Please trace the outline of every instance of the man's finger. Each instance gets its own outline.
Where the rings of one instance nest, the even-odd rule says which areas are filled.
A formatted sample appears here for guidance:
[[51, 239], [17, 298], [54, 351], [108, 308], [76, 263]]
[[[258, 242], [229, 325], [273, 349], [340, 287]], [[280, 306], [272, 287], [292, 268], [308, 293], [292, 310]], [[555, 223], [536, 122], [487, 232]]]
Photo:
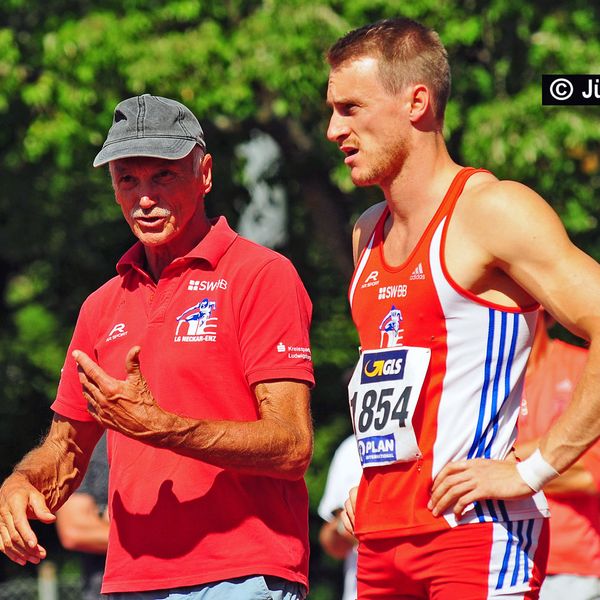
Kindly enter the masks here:
[[345, 509], [340, 512], [340, 518], [346, 530], [353, 535], [354, 535], [354, 519], [349, 517], [348, 513]]
[[141, 373], [139, 355], [141, 348], [138, 346], [133, 346], [128, 352], [126, 359], [126, 370], [128, 375], [140, 377]]
[[98, 387], [94, 383], [89, 380], [83, 372], [79, 372], [79, 379], [82, 386], [82, 391], [84, 396], [88, 402], [92, 401], [96, 404], [96, 395], [101, 393]]
[[12, 561], [22, 566], [26, 564], [27, 560], [26, 555], [21, 551], [17, 550], [14, 546], [7, 529], [4, 525], [0, 525], [0, 551], [6, 555]]
[[80, 380], [84, 386], [85, 385], [82, 379], [83, 374], [88, 381], [88, 385], [95, 385], [100, 390], [108, 388], [115, 380], [110, 376], [93, 361], [84, 351], [74, 350], [72, 355], [83, 373], [80, 372]]
[[[435, 500], [432, 499], [432, 505], [431, 509], [434, 516], [438, 516], [442, 514], [448, 509], [452, 507], [458, 518], [462, 514], [462, 510], [468, 503], [461, 504], [461, 499], [466, 495], [473, 491], [472, 486], [468, 481], [454, 485], [450, 486], [444, 494]], [[460, 505], [460, 509], [456, 508]]]
[[[14, 518], [14, 530], [8, 529], [14, 542], [18, 545], [23, 545], [24, 548], [30, 550], [36, 547], [38, 543], [37, 537], [31, 528], [27, 516]], [[19, 538], [22, 542], [18, 542]]]
[[56, 516], [51, 512], [46, 503], [45, 499], [43, 495], [39, 494], [40, 495], [33, 495], [30, 499], [30, 508], [35, 518], [46, 524], [52, 523], [56, 520]]
[[[12, 515], [6, 513], [3, 518], [3, 522], [0, 526], [0, 539], [1, 551], [6, 554], [8, 558], [22, 566], [27, 562], [35, 564], [39, 563], [46, 555], [46, 551], [37, 543], [37, 539], [29, 527], [25, 518], [26, 527], [32, 534], [25, 533], [21, 528], [22, 522], [18, 520], [13, 521]], [[29, 536], [32, 535], [33, 539]]]
[[432, 488], [432, 493], [435, 493], [440, 485], [447, 484], [448, 479], [453, 476], [464, 472], [469, 465], [469, 461], [458, 461], [449, 463], [443, 467], [436, 477], [433, 483]]
[[354, 533], [355, 515], [355, 508], [358, 488], [355, 487], [350, 489], [348, 498], [346, 500], [344, 505], [344, 509], [341, 514], [342, 521], [344, 522], [344, 525], [349, 532], [353, 534]]
[[[2, 552], [6, 554], [10, 559], [24, 566], [26, 560], [24, 552], [16, 548], [14, 538], [18, 535], [14, 529], [9, 527], [6, 523], [7, 519], [5, 517], [5, 522], [0, 525], [0, 541]], [[11, 528], [13, 533], [11, 535]], [[22, 546], [22, 539], [21, 544]]]

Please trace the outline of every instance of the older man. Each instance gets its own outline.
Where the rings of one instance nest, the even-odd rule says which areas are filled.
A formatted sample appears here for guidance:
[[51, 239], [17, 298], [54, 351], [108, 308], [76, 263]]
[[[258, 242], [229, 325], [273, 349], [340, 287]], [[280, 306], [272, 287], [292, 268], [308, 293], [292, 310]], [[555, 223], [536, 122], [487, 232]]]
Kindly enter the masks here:
[[305, 597], [308, 564], [307, 497], [303, 476], [313, 450], [308, 388], [313, 382], [308, 333], [312, 305], [294, 269], [284, 257], [235, 235], [224, 218], [208, 220], [203, 199], [212, 186], [211, 155], [207, 153], [201, 125], [186, 107], [170, 99], [145, 95], [124, 100], [115, 108], [113, 124], [93, 166], [108, 163], [117, 202], [138, 241], [117, 264], [117, 275], [91, 295], [83, 304], [67, 356], [53, 408], [55, 415], [46, 441], [26, 455], [0, 489], [0, 549], [18, 564], [37, 563], [47, 555], [29, 526], [29, 517], [52, 523], [55, 512], [82, 480], [90, 454], [105, 427], [108, 431], [111, 530], [103, 590], [113, 598], [271, 598], [290, 600]]

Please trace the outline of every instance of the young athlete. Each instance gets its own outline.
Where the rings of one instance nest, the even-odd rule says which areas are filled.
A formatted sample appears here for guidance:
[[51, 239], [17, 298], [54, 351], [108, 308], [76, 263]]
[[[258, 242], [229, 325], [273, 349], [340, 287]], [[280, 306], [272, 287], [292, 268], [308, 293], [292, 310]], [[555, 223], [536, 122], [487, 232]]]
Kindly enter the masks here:
[[[600, 361], [597, 348], [600, 329], [600, 267], [571, 244], [558, 217], [534, 191], [514, 181], [500, 181], [489, 171], [458, 165], [449, 155], [442, 136], [445, 105], [450, 91], [450, 72], [445, 49], [436, 33], [410, 19], [384, 20], [352, 31], [336, 42], [328, 52], [330, 71], [327, 98], [332, 114], [326, 136], [339, 146], [356, 186], [379, 185], [386, 200], [370, 208], [358, 220], [352, 237], [356, 267], [349, 292], [352, 314], [359, 333], [362, 353], [349, 387], [353, 421], [365, 475], [346, 504], [346, 521], [359, 540], [358, 599], [434, 598], [440, 600], [495, 598], [536, 598], [544, 572], [547, 554], [547, 506], [540, 487], [574, 462], [600, 436]], [[545, 436], [531, 457], [518, 465], [512, 452], [523, 379], [539, 302], [574, 333], [591, 340], [589, 360], [570, 407]], [[382, 334], [381, 325], [393, 309], [402, 314], [402, 344]]]

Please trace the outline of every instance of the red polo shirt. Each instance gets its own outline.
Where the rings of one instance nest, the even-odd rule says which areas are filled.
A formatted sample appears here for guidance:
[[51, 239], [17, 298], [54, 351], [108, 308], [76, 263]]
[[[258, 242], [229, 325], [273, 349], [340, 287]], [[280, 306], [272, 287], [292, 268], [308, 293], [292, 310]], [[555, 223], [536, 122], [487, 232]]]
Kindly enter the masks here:
[[[159, 405], [167, 411], [199, 419], [249, 421], [258, 419], [257, 402], [250, 386], [261, 381], [276, 379], [314, 383], [308, 337], [312, 305], [292, 264], [279, 254], [238, 236], [222, 217], [215, 221], [210, 232], [190, 253], [167, 266], [156, 284], [144, 270], [144, 251], [140, 242], [131, 248], [117, 264], [118, 275], [92, 294], [83, 304], [66, 359], [53, 409], [63, 416], [77, 420], [90, 420], [71, 353], [74, 348], [88, 353], [110, 376], [125, 378], [125, 355], [133, 345], [141, 346], [141, 369]], [[251, 475], [223, 469], [136, 441], [109, 430], [108, 443], [110, 470], [109, 499], [111, 526], [103, 593], [173, 588], [255, 574], [272, 575], [307, 584], [308, 554], [307, 492], [304, 482]]]

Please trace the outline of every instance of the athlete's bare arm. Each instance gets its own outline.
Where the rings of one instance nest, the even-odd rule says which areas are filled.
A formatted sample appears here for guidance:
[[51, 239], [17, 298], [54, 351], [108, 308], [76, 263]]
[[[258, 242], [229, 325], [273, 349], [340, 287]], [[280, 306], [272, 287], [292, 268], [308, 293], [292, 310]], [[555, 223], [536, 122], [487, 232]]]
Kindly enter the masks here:
[[[581, 495], [599, 495], [599, 491], [593, 474], [587, 467], [584, 460], [580, 459], [557, 477], [544, 486], [543, 491], [558, 497], [563, 496], [571, 497]], [[519, 445], [516, 448], [516, 455], [522, 460], [530, 456], [539, 446], [540, 439], [535, 439]]]
[[[460, 231], [467, 252], [463, 252], [464, 262], [452, 248], [458, 246], [457, 235], [453, 239], [452, 222], [448, 232], [447, 257], [449, 271], [459, 284], [488, 299], [502, 298], [517, 305], [533, 298], [540, 302], [554, 318], [575, 334], [590, 341], [587, 365], [568, 408], [539, 443], [542, 455], [559, 473], [567, 470], [600, 435], [600, 305], [597, 300], [600, 296], [600, 266], [571, 243], [558, 217], [541, 197], [525, 186], [514, 182], [491, 182], [475, 190], [457, 205], [455, 232]], [[458, 516], [473, 501], [486, 498], [510, 498], [528, 495], [533, 492], [521, 478], [512, 462], [476, 459], [448, 464], [440, 473], [434, 483], [430, 507], [436, 515], [451, 507]], [[467, 219], [474, 227], [462, 227]]]
[[6, 479], [0, 489], [0, 550], [12, 560], [22, 565], [28, 562], [36, 564], [46, 556], [46, 550], [38, 544], [37, 538], [30, 526], [28, 519], [36, 519], [46, 523], [52, 523], [56, 518], [54, 514], [80, 482], [86, 469], [91, 453], [102, 433], [102, 428], [95, 422], [82, 422], [74, 421], [55, 415], [49, 433], [41, 445], [27, 454], [15, 468], [13, 474]]
[[246, 472], [293, 480], [303, 476], [312, 456], [312, 429], [309, 388], [305, 383], [293, 381], [268, 381], [259, 383], [253, 388], [258, 402], [259, 417], [258, 421], [210, 421], [193, 419], [164, 411], [156, 402], [140, 370], [139, 355], [140, 347], [133, 347], [126, 357], [127, 379], [118, 380], [110, 376], [83, 352], [75, 350], [74, 357], [80, 367], [80, 378], [90, 412], [98, 422], [127, 436], [157, 447], [165, 448], [225, 468], [233, 468]]

